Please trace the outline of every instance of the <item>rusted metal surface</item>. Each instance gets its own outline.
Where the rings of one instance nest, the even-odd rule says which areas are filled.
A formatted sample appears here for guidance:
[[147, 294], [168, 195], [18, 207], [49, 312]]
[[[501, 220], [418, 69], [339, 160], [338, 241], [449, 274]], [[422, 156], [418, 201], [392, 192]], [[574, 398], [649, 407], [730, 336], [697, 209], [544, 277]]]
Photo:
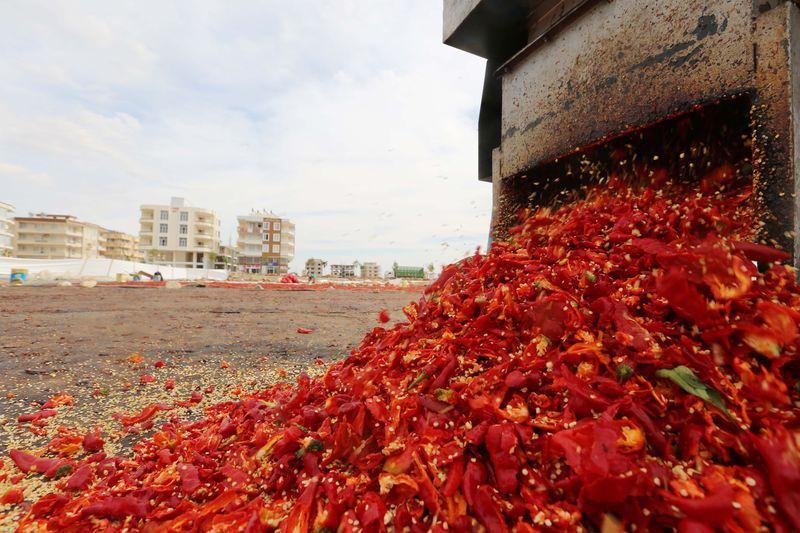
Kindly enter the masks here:
[[800, 12], [794, 3], [786, 2], [760, 14], [755, 22], [753, 36], [755, 67], [753, 82], [755, 87], [752, 113], [753, 121], [753, 142], [756, 164], [755, 187], [762, 212], [765, 239], [786, 250], [794, 252], [795, 264], [800, 257], [797, 236], [798, 224], [797, 187], [800, 182], [798, 157], [800, 153], [797, 116], [800, 97], [798, 93], [800, 83]]
[[682, 111], [695, 103], [744, 90], [750, 85], [753, 62], [751, 38], [752, 0], [723, 0], [712, 2], [687, 2], [683, 0], [616, 0], [596, 4], [528, 56], [503, 73], [502, 156], [503, 176], [514, 175], [537, 164], [609, 135]]
[[[765, 241], [794, 253], [796, 264], [800, 258], [800, 202], [800, 121], [800, 0], [712, 0], [689, 2], [682, 0], [538, 0], [528, 3], [528, 37], [495, 73], [502, 80], [500, 146], [492, 155], [493, 204], [493, 229], [498, 237], [514, 220], [519, 207], [555, 200], [575, 184], [561, 178], [567, 161], [579, 160], [576, 150], [602, 161], [603, 157], [593, 146], [618, 143], [616, 137], [658, 135], [660, 126], [648, 127], [707, 104], [743, 94], [729, 110], [751, 120], [742, 133], [748, 140], [756, 194], [760, 209]], [[496, 31], [490, 20], [477, 17], [492, 1], [445, 0], [445, 29], [449, 8], [470, 6], [472, 19], [458, 28], [465, 43], [473, 33], [486, 37]], [[742, 120], [729, 121], [741, 128]]]

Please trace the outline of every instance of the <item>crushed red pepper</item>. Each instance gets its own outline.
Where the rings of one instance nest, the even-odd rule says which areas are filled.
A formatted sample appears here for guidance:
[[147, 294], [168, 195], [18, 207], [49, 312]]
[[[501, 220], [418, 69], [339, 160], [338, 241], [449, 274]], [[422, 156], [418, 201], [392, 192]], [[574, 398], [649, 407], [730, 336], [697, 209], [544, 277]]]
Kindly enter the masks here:
[[[15, 450], [10, 455], [21, 470], [54, 476], [68, 464], [61, 491], [38, 499], [19, 523], [19, 528], [188, 531], [200, 530], [366, 531], [516, 531], [621, 529], [699, 531], [788, 531], [800, 529], [800, 432], [798, 428], [800, 291], [782, 252], [754, 242], [749, 186], [729, 186], [737, 173], [728, 167], [714, 170], [697, 186], [667, 182], [662, 170], [657, 185], [634, 188], [616, 179], [571, 205], [528, 213], [506, 242], [446, 268], [421, 299], [404, 309], [408, 321], [371, 330], [350, 356], [316, 380], [302, 375], [296, 385], [281, 385], [207, 408], [203, 419], [184, 423], [174, 418], [136, 446], [132, 459], [105, 455], [99, 432], [75, 436], [78, 448], [66, 458], [49, 448], [37, 455]], [[125, 426], [148, 422], [168, 405], [156, 405], [118, 419]], [[3, 499], [15, 502], [23, 496], [11, 491]]]

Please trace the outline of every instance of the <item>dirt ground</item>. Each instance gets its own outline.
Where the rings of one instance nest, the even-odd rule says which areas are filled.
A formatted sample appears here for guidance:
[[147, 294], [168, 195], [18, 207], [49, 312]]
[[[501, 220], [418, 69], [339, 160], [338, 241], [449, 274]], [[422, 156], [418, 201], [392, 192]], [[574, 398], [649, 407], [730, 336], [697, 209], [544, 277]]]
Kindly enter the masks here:
[[[219, 391], [242, 384], [262, 386], [281, 378], [290, 379], [303, 370], [325, 368], [317, 358], [327, 363], [347, 355], [369, 329], [378, 325], [377, 312], [386, 307], [394, 320], [403, 320], [402, 307], [419, 296], [413, 293], [384, 291], [364, 292], [341, 290], [305, 291], [244, 290], [184, 287], [180, 289], [101, 287], [87, 289], [76, 287], [0, 287], [0, 424], [17, 426], [16, 418], [20, 413], [35, 410], [31, 402], [43, 402], [61, 390], [76, 397], [76, 406], [91, 410], [84, 415], [106, 417], [110, 411], [121, 406], [140, 404], [164, 390], [164, 382], [171, 377], [176, 381], [175, 395], [180, 391], [205, 390], [212, 385]], [[141, 386], [139, 377], [145, 374], [155, 377], [157, 381]], [[11, 445], [0, 432], [0, 451]], [[298, 334], [297, 328], [311, 328], [311, 334]], [[153, 364], [158, 361], [165, 363], [158, 369]]]

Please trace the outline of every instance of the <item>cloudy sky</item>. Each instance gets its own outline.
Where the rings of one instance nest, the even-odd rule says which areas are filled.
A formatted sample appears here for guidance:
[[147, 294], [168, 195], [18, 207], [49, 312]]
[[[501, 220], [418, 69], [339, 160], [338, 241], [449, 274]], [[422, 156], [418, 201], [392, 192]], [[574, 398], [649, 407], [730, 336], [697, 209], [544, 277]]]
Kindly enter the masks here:
[[72, 214], [91, 222], [136, 234], [140, 203], [168, 203], [170, 196], [184, 196], [194, 205], [213, 208], [221, 217], [223, 240], [235, 239], [235, 216], [259, 207], [292, 218], [297, 225], [295, 270], [313, 255], [333, 261], [376, 260], [386, 269], [396, 260], [402, 264], [446, 263], [485, 243], [491, 204], [490, 185], [476, 181], [477, 118], [483, 71], [483, 60], [441, 44], [441, 4], [440, 0], [144, 1], [11, 0], [0, 3], [0, 199], [15, 205], [19, 214], [44, 211]]

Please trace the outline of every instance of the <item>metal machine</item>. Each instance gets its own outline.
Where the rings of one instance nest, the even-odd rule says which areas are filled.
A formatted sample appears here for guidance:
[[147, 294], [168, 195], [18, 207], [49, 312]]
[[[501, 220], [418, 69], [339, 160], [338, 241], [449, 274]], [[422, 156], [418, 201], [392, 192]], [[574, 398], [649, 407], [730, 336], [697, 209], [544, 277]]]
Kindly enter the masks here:
[[[675, 138], [680, 125], [675, 120], [692, 120], [709, 135], [734, 135], [729, 127], [717, 130], [704, 113], [711, 113], [715, 120], [733, 121], [746, 137], [755, 188], [761, 206], [765, 238], [799, 257], [798, 212], [795, 194], [798, 181], [800, 90], [800, 9], [793, 1], [777, 0], [444, 0], [443, 42], [488, 59], [479, 122], [479, 179], [493, 182], [493, 230], [501, 235], [517, 209], [547, 195], [536, 194], [568, 186], [552, 184], [553, 164], [563, 163], [592, 147], [622, 142], [650, 142], [650, 149]], [[684, 157], [681, 147], [663, 157]]]

